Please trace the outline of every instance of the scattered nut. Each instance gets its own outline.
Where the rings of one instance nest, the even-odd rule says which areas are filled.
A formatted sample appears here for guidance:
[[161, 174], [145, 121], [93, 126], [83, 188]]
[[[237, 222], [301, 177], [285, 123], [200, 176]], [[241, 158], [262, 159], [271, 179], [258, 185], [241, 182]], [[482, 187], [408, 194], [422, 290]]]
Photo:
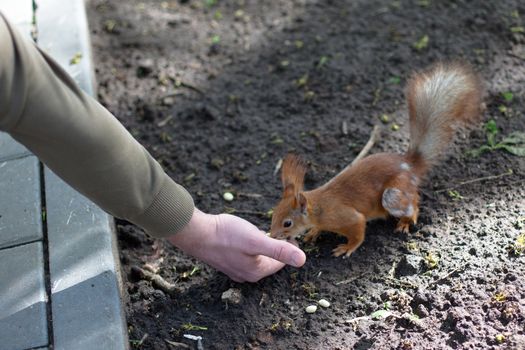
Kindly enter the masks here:
[[224, 200], [229, 202], [233, 201], [234, 197], [234, 195], [233, 194], [229, 192], [225, 192], [223, 195]]
[[315, 305], [310, 305], [305, 308], [306, 313], [315, 313], [317, 310], [317, 306]]
[[330, 302], [325, 299], [320, 299], [318, 302], [319, 305], [325, 308], [328, 308], [330, 306]]

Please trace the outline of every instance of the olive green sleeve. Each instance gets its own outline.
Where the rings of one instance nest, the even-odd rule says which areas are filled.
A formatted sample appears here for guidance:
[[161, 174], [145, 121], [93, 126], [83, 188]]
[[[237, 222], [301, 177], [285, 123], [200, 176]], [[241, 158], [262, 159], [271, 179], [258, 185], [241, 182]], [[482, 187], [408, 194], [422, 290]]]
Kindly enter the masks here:
[[163, 237], [176, 233], [188, 223], [193, 213], [193, 200], [187, 191], [170, 178], [153, 158], [104, 107], [94, 99], [84, 93], [57, 63], [20, 34], [0, 13], [0, 129], [7, 132], [39, 157], [41, 161], [69, 184], [111, 214], [137, 224], [154, 236]]

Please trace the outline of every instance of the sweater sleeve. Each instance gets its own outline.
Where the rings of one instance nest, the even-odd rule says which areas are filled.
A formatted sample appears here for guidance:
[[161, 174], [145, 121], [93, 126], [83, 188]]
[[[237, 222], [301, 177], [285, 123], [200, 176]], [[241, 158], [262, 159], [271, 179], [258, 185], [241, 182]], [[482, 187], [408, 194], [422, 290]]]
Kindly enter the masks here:
[[0, 130], [6, 131], [40, 158], [48, 167], [69, 184], [112, 215], [125, 219], [140, 226], [153, 236], [163, 237], [176, 233], [190, 221], [194, 208], [192, 197], [184, 188], [174, 182], [154, 159], [103, 106], [82, 91], [57, 63], [20, 34], [0, 12]]

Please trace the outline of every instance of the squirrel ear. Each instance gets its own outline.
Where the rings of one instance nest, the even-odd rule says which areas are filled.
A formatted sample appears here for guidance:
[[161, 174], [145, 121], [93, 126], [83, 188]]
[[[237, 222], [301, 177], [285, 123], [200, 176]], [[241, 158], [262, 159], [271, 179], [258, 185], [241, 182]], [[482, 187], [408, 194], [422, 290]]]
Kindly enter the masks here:
[[282, 182], [283, 186], [283, 197], [290, 195], [295, 194], [302, 191], [304, 181], [304, 177], [306, 172], [306, 167], [303, 161], [297, 156], [293, 154], [288, 154], [285, 158], [282, 164], [281, 177]]
[[284, 187], [283, 194], [283, 198], [295, 195], [295, 187], [293, 183], [289, 183], [285, 184], [283, 182]]
[[299, 192], [296, 199], [299, 206], [302, 214], [306, 214], [307, 204], [307, 199], [304, 195], [303, 192]]

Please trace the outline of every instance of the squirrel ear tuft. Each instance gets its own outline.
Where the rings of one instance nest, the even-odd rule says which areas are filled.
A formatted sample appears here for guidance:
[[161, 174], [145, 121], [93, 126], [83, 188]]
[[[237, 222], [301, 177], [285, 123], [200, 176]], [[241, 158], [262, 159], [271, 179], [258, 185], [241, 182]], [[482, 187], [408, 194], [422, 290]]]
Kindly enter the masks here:
[[294, 154], [288, 154], [285, 158], [282, 165], [281, 178], [283, 186], [283, 197], [289, 195], [296, 194], [303, 190], [304, 178], [306, 171], [306, 167], [304, 163], [300, 157]]
[[299, 192], [296, 197], [296, 200], [300, 209], [302, 214], [306, 214], [307, 204], [307, 199], [304, 195], [303, 192]]

